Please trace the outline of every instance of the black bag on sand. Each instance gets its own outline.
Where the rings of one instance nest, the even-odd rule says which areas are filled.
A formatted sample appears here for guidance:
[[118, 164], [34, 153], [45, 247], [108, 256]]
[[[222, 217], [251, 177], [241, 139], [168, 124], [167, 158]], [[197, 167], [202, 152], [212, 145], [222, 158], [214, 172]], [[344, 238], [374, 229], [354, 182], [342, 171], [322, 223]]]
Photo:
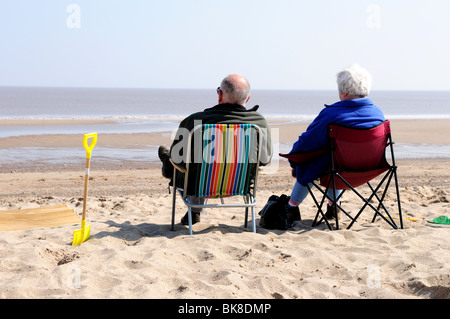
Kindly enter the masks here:
[[259, 213], [260, 217], [260, 226], [267, 229], [273, 229], [286, 230], [293, 226], [295, 220], [300, 220], [300, 214], [298, 209], [294, 215], [295, 216], [288, 216], [288, 212], [286, 206], [289, 200], [289, 197], [283, 194], [282, 196], [273, 195], [269, 198], [267, 203]]

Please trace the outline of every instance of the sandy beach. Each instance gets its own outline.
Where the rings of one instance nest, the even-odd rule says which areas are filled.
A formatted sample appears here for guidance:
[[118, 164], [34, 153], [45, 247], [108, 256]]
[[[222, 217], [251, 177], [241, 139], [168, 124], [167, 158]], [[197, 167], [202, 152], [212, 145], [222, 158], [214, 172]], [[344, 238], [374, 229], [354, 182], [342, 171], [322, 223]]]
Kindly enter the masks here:
[[[96, 160], [94, 149], [91, 165], [87, 211], [91, 232], [89, 240], [79, 246], [71, 246], [73, 233], [81, 225], [0, 232], [0, 299], [22, 298], [67, 299], [71, 298], [228, 299], [397, 299], [450, 299], [450, 228], [439, 228], [427, 226], [427, 220], [443, 215], [450, 216], [450, 158], [418, 159], [397, 159], [404, 223], [404, 229], [395, 230], [381, 220], [371, 223], [372, 213], [368, 210], [350, 230], [329, 231], [324, 224], [312, 229], [315, 211], [310, 196], [300, 205], [302, 220], [288, 231], [268, 230], [257, 226], [257, 234], [243, 228], [244, 209], [210, 209], [202, 213], [202, 221], [193, 227], [195, 235], [189, 236], [187, 228], [178, 222], [187, 210], [178, 199], [175, 231], [170, 231], [172, 197], [168, 190], [168, 181], [161, 176], [158, 163], [103, 163]], [[45, 165], [0, 163], [0, 210], [22, 209], [66, 204], [78, 214], [82, 211], [85, 161], [80, 161], [79, 165]], [[450, 120], [396, 120], [392, 122], [393, 137], [397, 143], [449, 145], [450, 135], [441, 133], [450, 127]], [[286, 160], [280, 161], [276, 170], [262, 169], [258, 184], [258, 213], [272, 194], [289, 194], [293, 183]], [[67, 135], [38, 136], [0, 138], [0, 148], [37, 146], [80, 147], [79, 136]], [[144, 145], [170, 144], [170, 131], [160, 134], [106, 135], [99, 137], [98, 146], [129, 148]], [[294, 141], [307, 124], [273, 125], [279, 129], [280, 142]], [[349, 196], [343, 198], [343, 205], [353, 213], [358, 209], [356, 198]], [[391, 195], [387, 202], [390, 207], [395, 203]], [[343, 227], [349, 221], [342, 218]]]

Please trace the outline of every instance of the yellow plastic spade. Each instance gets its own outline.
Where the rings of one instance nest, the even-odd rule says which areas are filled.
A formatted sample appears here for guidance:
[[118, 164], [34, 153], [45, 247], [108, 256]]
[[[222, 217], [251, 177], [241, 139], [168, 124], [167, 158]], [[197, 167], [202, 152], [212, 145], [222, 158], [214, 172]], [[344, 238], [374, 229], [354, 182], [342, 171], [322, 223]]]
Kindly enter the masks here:
[[[85, 177], [84, 196], [82, 218], [81, 225], [81, 229], [74, 232], [73, 240], [72, 245], [79, 245], [88, 239], [90, 235], [90, 225], [86, 226], [86, 209], [87, 195], [89, 176], [90, 164], [91, 154], [94, 147], [97, 141], [97, 133], [84, 134], [83, 144], [86, 150], [86, 172]], [[88, 146], [88, 138], [92, 138], [91, 144]]]

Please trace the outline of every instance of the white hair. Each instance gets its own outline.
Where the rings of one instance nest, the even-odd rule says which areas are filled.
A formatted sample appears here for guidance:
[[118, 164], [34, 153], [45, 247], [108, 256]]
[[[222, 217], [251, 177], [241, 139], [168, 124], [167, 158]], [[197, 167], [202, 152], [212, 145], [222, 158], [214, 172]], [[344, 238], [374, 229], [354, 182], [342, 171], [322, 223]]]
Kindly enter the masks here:
[[370, 73], [366, 70], [357, 64], [353, 64], [337, 74], [337, 78], [338, 88], [340, 93], [347, 93], [351, 95], [361, 97], [365, 97], [369, 95], [371, 88], [372, 82], [372, 78]]

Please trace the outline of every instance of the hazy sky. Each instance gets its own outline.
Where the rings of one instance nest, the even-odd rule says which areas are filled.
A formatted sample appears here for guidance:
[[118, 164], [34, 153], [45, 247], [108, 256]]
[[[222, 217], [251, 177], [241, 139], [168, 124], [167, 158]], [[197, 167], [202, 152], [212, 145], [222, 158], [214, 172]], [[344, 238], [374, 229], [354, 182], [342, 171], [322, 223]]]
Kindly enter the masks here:
[[310, 1], [286, 0], [83, 0], [0, 0], [0, 86], [66, 86], [91, 87], [202, 88], [216, 88], [223, 77], [231, 73], [241, 73], [249, 79], [254, 89], [336, 89], [335, 76], [340, 69], [355, 62], [367, 68], [374, 77], [373, 90], [450, 90], [450, 0], [392, 0], [388, 1], [340, 0], [320, 0]]

